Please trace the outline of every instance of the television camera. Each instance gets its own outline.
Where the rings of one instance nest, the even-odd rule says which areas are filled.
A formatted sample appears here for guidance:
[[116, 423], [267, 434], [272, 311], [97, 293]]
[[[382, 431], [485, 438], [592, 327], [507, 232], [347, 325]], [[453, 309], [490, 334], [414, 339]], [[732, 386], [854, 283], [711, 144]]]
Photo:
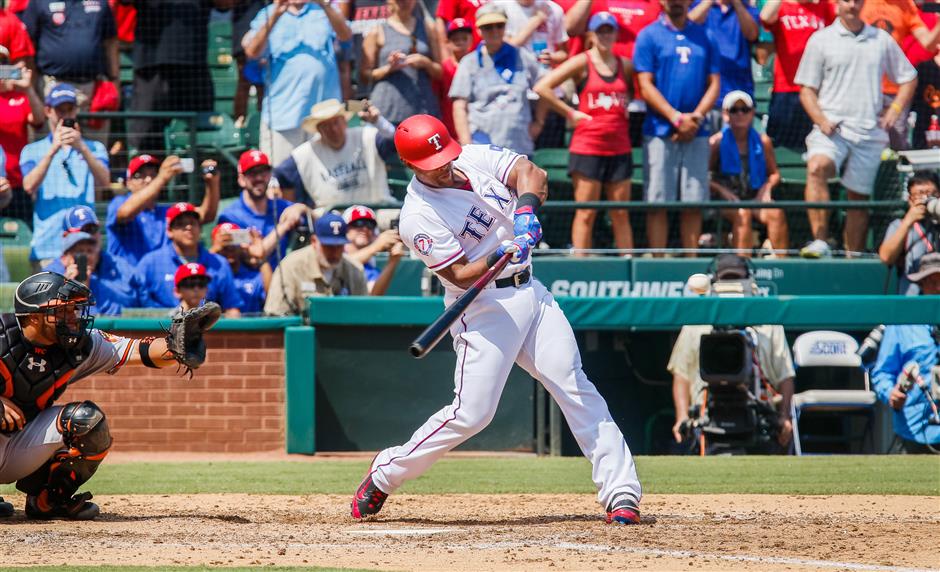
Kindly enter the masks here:
[[[701, 403], [692, 404], [688, 419], [679, 430], [687, 437], [693, 437], [693, 447], [701, 454], [773, 453], [778, 451], [779, 418], [773, 403], [766, 391], [757, 352], [757, 333], [752, 327], [714, 327], [710, 333], [701, 336], [699, 351], [699, 374], [707, 387]], [[691, 276], [688, 282], [689, 288], [696, 294], [725, 297], [746, 297], [760, 295], [749, 261], [733, 254], [722, 254], [715, 259], [708, 275], [698, 274]]]

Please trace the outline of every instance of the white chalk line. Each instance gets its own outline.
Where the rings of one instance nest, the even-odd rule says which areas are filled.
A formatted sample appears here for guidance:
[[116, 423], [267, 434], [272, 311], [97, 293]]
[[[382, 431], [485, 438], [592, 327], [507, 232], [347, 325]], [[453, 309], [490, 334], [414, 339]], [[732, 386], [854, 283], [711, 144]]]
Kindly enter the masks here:
[[458, 532], [458, 529], [450, 528], [411, 528], [407, 529], [370, 529], [350, 530], [344, 531], [348, 534], [370, 536], [413, 536], [432, 535], [445, 533]]

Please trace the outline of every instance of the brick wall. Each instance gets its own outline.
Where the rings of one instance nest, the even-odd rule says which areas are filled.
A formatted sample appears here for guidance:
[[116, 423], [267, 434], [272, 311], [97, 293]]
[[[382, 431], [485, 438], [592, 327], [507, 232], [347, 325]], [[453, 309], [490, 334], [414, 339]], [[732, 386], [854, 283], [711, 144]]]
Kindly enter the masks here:
[[[206, 362], [195, 374], [192, 380], [179, 376], [172, 367], [160, 370], [136, 366], [124, 367], [113, 376], [102, 374], [81, 380], [70, 387], [57, 403], [87, 399], [95, 401], [106, 413], [114, 439], [113, 451], [175, 451], [208, 452], [273, 451], [284, 449], [284, 363], [283, 332], [272, 332], [214, 332], [207, 336], [208, 353]], [[113, 332], [119, 335], [138, 337], [155, 334]]]

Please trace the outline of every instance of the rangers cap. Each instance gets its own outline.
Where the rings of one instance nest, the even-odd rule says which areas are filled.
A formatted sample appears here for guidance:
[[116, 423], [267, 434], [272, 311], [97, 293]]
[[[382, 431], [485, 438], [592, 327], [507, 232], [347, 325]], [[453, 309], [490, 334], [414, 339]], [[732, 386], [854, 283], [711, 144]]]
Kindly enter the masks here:
[[347, 229], [347, 225], [342, 216], [333, 212], [325, 214], [318, 219], [315, 224], [315, 234], [318, 240], [323, 244], [329, 246], [335, 246], [344, 245], [349, 242], [346, 236]]
[[187, 263], [179, 266], [175, 274], [174, 283], [177, 288], [184, 279], [195, 277], [204, 277], [208, 280], [211, 280], [211, 276], [208, 275], [205, 266], [199, 263]]
[[376, 214], [372, 209], [361, 205], [355, 205], [348, 208], [343, 212], [342, 216], [345, 222], [349, 225], [361, 221], [366, 221], [371, 222], [374, 227], [377, 223]]
[[243, 174], [249, 170], [256, 167], [261, 166], [271, 167], [270, 160], [266, 154], [256, 149], [249, 149], [241, 154], [238, 163], [238, 173]]
[[444, 124], [438, 119], [429, 115], [415, 115], [405, 120], [397, 127], [394, 139], [396, 148], [401, 158], [419, 169], [426, 170], [435, 170], [456, 159], [460, 154], [462, 149], [459, 143], [453, 139]]
[[92, 208], [86, 205], [78, 205], [68, 209], [63, 220], [63, 231], [66, 233], [82, 231], [86, 226], [91, 225], [100, 226], [99, 220]]

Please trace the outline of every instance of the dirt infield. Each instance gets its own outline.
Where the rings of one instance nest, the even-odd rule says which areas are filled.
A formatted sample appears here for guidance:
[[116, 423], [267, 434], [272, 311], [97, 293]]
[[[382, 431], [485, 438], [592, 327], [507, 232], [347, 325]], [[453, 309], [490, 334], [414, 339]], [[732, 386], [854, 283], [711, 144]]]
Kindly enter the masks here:
[[[121, 495], [97, 497], [104, 513], [98, 522], [82, 523], [25, 521], [21, 513], [0, 522], [4, 548], [0, 566], [105, 564], [138, 565], [312, 565], [394, 570], [611, 570], [642, 568], [652, 570], [801, 570], [831, 569], [884, 570], [940, 568], [940, 558], [935, 543], [940, 525], [940, 497], [889, 496], [649, 495], [643, 500], [644, 525], [622, 528], [606, 525], [591, 495], [394, 495], [378, 518], [357, 524], [348, 517], [348, 497], [331, 495], [293, 496], [220, 495]], [[23, 496], [7, 496], [20, 508]]]

